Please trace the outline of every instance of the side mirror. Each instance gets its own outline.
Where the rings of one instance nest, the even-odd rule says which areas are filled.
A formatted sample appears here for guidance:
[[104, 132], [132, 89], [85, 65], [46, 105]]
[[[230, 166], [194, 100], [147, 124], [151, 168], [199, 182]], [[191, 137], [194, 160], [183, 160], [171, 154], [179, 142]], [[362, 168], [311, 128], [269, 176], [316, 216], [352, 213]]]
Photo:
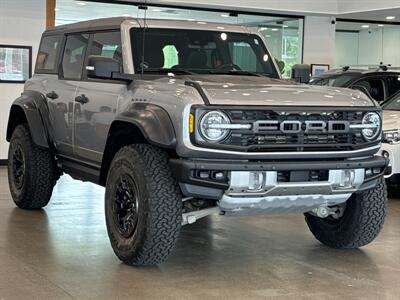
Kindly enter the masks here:
[[121, 73], [121, 66], [119, 61], [113, 58], [109, 57], [94, 55], [90, 55], [88, 58], [88, 64], [86, 67], [88, 79], [90, 78], [113, 79], [113, 73]]

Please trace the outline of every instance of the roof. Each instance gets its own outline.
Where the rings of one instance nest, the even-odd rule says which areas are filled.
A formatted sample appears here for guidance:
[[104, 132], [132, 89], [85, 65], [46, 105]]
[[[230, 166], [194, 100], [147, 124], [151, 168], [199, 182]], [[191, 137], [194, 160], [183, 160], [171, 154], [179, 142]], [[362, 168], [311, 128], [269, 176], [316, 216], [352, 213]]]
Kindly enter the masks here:
[[[224, 30], [228, 32], [254, 32], [251, 29], [241, 25], [197, 21], [179, 20], [153, 19], [147, 19], [145, 24], [149, 27], [160, 28], [176, 28], [204, 30]], [[103, 18], [69, 24], [55, 27], [46, 31], [46, 34], [57, 33], [81, 31], [113, 29], [118, 29], [124, 21], [129, 21], [133, 24], [143, 26], [144, 24], [144, 19], [138, 19], [130, 17], [114, 17], [112, 18]]]
[[105, 28], [109, 29], [112, 28], [119, 28], [124, 21], [132, 19], [127, 17], [116, 17], [112, 18], [105, 18], [97, 19], [86, 21], [74, 23], [64, 25], [55, 27], [46, 31], [46, 33], [56, 33], [69, 31], [68, 32], [87, 30], [97, 30]]
[[347, 67], [346, 65], [346, 67], [335, 69], [325, 72], [319, 76], [314, 76], [317, 77], [325, 77], [337, 75], [345, 75], [343, 74], [352, 75], [359, 75], [372, 74], [381, 73], [388, 74], [392, 73], [396, 74], [400, 74], [400, 67], [388, 67], [384, 66], [368, 67]]

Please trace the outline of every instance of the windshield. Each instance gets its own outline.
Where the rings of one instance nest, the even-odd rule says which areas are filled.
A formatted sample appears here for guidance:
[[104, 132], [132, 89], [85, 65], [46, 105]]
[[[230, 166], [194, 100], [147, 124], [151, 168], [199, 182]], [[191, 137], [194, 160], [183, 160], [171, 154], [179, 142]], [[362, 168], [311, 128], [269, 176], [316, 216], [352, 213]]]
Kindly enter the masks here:
[[400, 93], [399, 93], [391, 100], [390, 100], [386, 103], [382, 105], [382, 108], [385, 110], [393, 110], [400, 111]]
[[256, 35], [251, 34], [216, 31], [168, 29], [146, 29], [144, 39], [143, 37], [143, 28], [132, 28], [131, 35], [135, 73], [148, 72], [171, 72], [213, 74], [263, 75], [271, 77], [280, 78], [279, 77], [271, 58], [262, 40]]
[[345, 87], [349, 81], [353, 79], [355, 77], [351, 75], [330, 75], [332, 76], [316, 77], [312, 78], [309, 83], [309, 84], [313, 85], [326, 86], [341, 87]]

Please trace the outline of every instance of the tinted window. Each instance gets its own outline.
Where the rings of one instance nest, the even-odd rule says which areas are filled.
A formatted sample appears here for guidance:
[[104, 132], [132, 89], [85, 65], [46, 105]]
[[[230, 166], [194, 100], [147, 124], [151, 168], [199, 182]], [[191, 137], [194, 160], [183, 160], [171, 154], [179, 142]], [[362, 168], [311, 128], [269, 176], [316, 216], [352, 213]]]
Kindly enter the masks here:
[[249, 43], [245, 42], [230, 42], [229, 45], [230, 51], [232, 58], [232, 63], [241, 68], [239, 69], [255, 72], [261, 68], [258, 63], [256, 55], [253, 49]]
[[78, 34], [74, 35], [68, 35], [63, 56], [62, 65], [63, 74], [64, 78], [71, 79], [80, 79], [81, 77], [82, 69], [85, 56], [86, 48], [87, 48], [89, 35], [87, 34]]
[[316, 77], [312, 78], [309, 83], [312, 85], [326, 86], [345, 87], [346, 87], [350, 80], [351, 80], [355, 77], [351, 75], [331, 75], [333, 76]]
[[364, 79], [357, 82], [353, 85], [353, 89], [354, 88], [367, 91], [371, 97], [377, 101], [381, 102], [381, 101], [385, 100], [385, 86], [383, 80], [375, 78], [367, 78], [369, 79]]
[[399, 91], [400, 91], [400, 75], [398, 76], [391, 76], [387, 77], [388, 83], [388, 95], [386, 96], [390, 97], [395, 94]]
[[39, 72], [42, 71], [54, 71], [56, 68], [57, 59], [59, 48], [61, 37], [59, 36], [44, 36], [41, 43], [37, 57], [36, 68]]
[[113, 58], [117, 60], [122, 64], [122, 56], [121, 37], [120, 32], [106, 32], [102, 33], [94, 33], [89, 55], [99, 55]]
[[142, 71], [147, 72], [162, 72], [169, 68], [178, 69], [195, 73], [230, 74], [235, 71], [253, 72], [273, 77], [279, 76], [273, 64], [272, 58], [269, 54], [262, 40], [256, 35], [244, 33], [198, 30], [164, 29], [148, 28], [145, 32], [145, 37], [143, 37], [143, 29], [134, 28], [131, 32], [133, 45], [132, 45], [135, 70], [138, 74]]

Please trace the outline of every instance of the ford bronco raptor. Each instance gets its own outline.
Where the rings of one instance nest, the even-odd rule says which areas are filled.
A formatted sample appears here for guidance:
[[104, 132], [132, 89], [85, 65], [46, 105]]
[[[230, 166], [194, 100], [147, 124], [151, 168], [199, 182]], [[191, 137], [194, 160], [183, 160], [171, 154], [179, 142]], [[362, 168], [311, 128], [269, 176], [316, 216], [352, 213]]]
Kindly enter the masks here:
[[361, 92], [348, 89], [315, 87], [295, 84], [281, 79], [274, 60], [258, 31], [240, 26], [199, 22], [111, 18], [67, 25], [46, 31], [41, 40], [34, 76], [26, 82], [24, 91], [11, 107], [6, 139], [10, 142], [8, 171], [11, 194], [17, 206], [24, 209], [38, 209], [47, 206], [58, 178], [65, 172], [78, 180], [93, 182], [105, 187], [105, 211], [108, 234], [115, 254], [124, 262], [133, 265], [149, 265], [162, 263], [171, 252], [178, 237], [181, 226], [213, 213], [229, 216], [264, 214], [304, 213], [307, 224], [316, 238], [325, 245], [338, 248], [357, 248], [370, 243], [378, 234], [384, 222], [387, 198], [383, 177], [387, 163], [384, 157], [377, 155], [381, 141], [381, 108]]

